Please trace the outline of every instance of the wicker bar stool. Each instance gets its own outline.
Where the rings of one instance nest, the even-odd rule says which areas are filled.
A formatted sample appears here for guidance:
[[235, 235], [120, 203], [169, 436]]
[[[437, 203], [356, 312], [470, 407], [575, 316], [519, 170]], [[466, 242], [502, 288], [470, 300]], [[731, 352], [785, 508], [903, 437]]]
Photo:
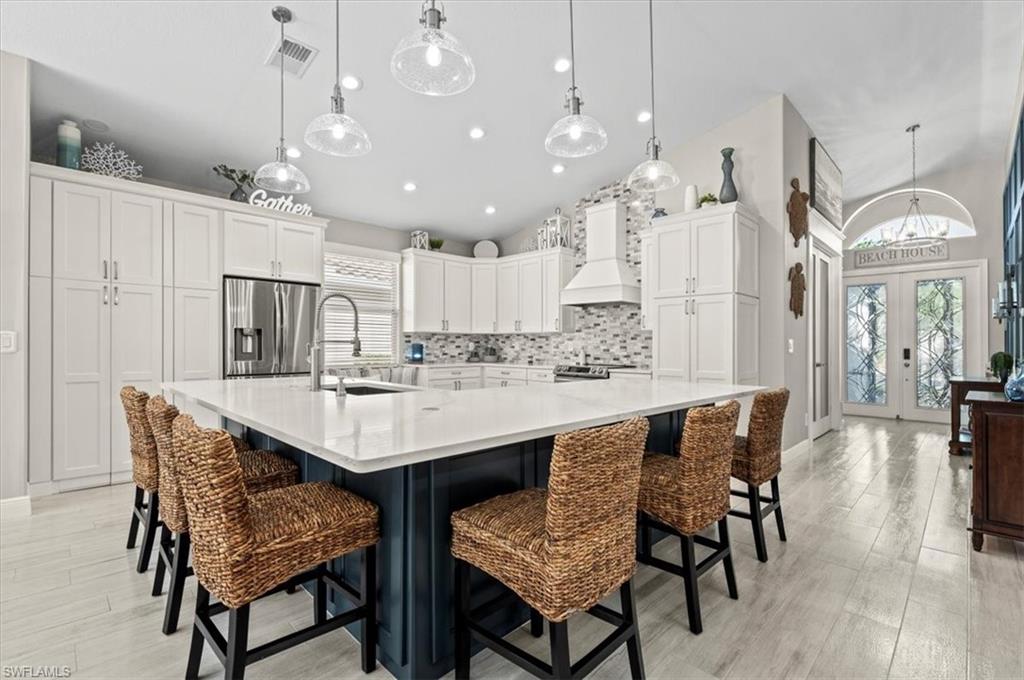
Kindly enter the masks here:
[[[755, 394], [746, 437], [736, 436], [734, 440], [731, 475], [746, 484], [747, 490], [731, 490], [732, 495], [748, 498], [749, 512], [731, 509], [728, 514], [751, 520], [758, 561], [767, 562], [767, 556], [763, 520], [774, 512], [780, 540], [786, 542], [786, 536], [781, 504], [778, 477], [781, 466], [781, 449], [784, 418], [790, 394], [787, 388], [783, 387], [771, 391]], [[771, 499], [765, 499], [760, 494], [760, 486], [770, 481]]]
[[[172, 422], [180, 413], [176, 407], [167, 403], [161, 395], [150, 397], [146, 407], [146, 415], [156, 443], [160, 471], [159, 490], [161, 501], [162, 528], [152, 594], [156, 596], [162, 594], [165, 571], [168, 577], [168, 593], [162, 630], [169, 635], [177, 630], [185, 579], [194, 572], [188, 565], [190, 552], [190, 540], [186, 508], [180, 485], [180, 476], [175, 466], [176, 454], [173, 441]], [[249, 493], [290, 486], [298, 482], [299, 471], [297, 465], [286, 458], [268, 451], [253, 450], [242, 440], [232, 436], [232, 442], [240, 462], [245, 486]]]
[[139, 550], [137, 571], [142, 574], [148, 569], [157, 531], [160, 525], [159, 472], [156, 445], [146, 417], [145, 408], [149, 395], [129, 385], [120, 390], [120, 397], [126, 417], [130, 441], [133, 480], [135, 485], [134, 499], [127, 543], [127, 550], [135, 547], [140, 526], [142, 530], [142, 543]]
[[[556, 435], [548, 490], [533, 488], [498, 496], [452, 514], [452, 553], [455, 558], [455, 677], [460, 680], [469, 678], [472, 637], [538, 677], [583, 678], [623, 644], [627, 647], [632, 678], [644, 678], [644, 673], [631, 578], [635, 570], [635, 513], [641, 462], [649, 426], [645, 418], [635, 418], [617, 425]], [[531, 607], [531, 633], [540, 636], [544, 617], [550, 624], [551, 664], [515, 647], [482, 626], [481, 618], [507, 604], [508, 598], [517, 596]], [[614, 631], [574, 665], [569, 658], [567, 619], [574, 613], [584, 611], [617, 627]], [[514, 592], [474, 609], [470, 608], [470, 565], [493, 576]], [[623, 612], [619, 613], [597, 603], [618, 588]]]
[[[639, 496], [639, 524], [642, 534], [639, 561], [683, 577], [690, 630], [696, 635], [702, 632], [698, 585], [698, 578], [719, 562], [723, 562], [730, 598], [738, 598], [726, 517], [729, 509], [729, 484], [733, 442], [740, 409], [739, 402], [731, 401], [722, 405], [690, 409], [687, 413], [678, 457], [649, 452], [644, 458]], [[682, 567], [652, 556], [650, 549], [652, 528], [680, 537]], [[695, 544], [711, 548], [713, 553], [698, 563], [695, 556]], [[697, 534], [718, 522], [718, 541]]]
[[[305, 483], [249, 495], [245, 487], [242, 470], [230, 436], [224, 431], [197, 427], [189, 415], [178, 415], [171, 426], [192, 543], [194, 569], [199, 582], [186, 679], [197, 679], [205, 642], [209, 642], [225, 668], [225, 679], [243, 679], [245, 666], [343, 626], [362, 620], [362, 667], [365, 673], [376, 668], [376, 545], [379, 540], [377, 505], [327, 482]], [[314, 624], [257, 647], [248, 648], [249, 603], [259, 598], [310, 581], [315, 581]], [[345, 583], [329, 569], [327, 562], [362, 548], [363, 552], [360, 592]], [[354, 605], [349, 611], [327, 618], [327, 591], [328, 586]], [[228, 633], [225, 639], [210, 617], [226, 611], [228, 615]], [[220, 602], [210, 603], [211, 592]]]

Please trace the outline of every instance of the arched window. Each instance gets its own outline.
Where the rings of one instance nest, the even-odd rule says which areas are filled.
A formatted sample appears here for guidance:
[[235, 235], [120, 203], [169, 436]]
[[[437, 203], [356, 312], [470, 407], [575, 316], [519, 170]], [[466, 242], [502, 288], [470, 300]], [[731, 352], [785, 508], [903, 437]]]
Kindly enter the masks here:
[[[869, 200], [852, 213], [844, 224], [843, 230], [847, 238], [847, 249], [856, 249], [883, 246], [898, 232], [906, 216], [912, 190], [905, 188], [886, 193]], [[965, 206], [953, 197], [941, 191], [919, 188], [917, 192], [921, 211], [934, 226], [947, 229], [949, 239], [975, 236], [976, 232], [972, 216]]]
[[[887, 244], [903, 225], [904, 216], [886, 220], [869, 229], [860, 236], [850, 245], [850, 249], [859, 249], [883, 246]], [[934, 225], [947, 233], [948, 238], [957, 238], [975, 236], [976, 232], [974, 227], [945, 215], [927, 214], [924, 216]]]

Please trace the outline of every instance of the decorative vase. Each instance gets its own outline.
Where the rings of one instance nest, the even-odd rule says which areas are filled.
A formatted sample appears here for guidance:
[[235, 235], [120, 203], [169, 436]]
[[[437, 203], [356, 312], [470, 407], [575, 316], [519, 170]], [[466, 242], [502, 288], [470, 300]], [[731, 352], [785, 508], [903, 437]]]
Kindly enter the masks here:
[[1004, 388], [1004, 394], [1009, 400], [1017, 402], [1024, 402], [1024, 362], [1018, 366], [1017, 372], [1011, 377], [1007, 381]]
[[732, 159], [734, 148], [730, 147], [726, 147], [721, 150], [723, 158], [722, 168], [723, 172], [723, 183], [720, 191], [719, 202], [723, 204], [734, 202], [738, 199], [737, 190], [732, 177], [732, 173], [734, 168], [734, 163]]
[[698, 190], [696, 185], [688, 185], [684, 191], [684, 211], [689, 212], [698, 209]]
[[238, 202], [247, 202], [249, 197], [246, 191], [240, 186], [236, 186], [236, 187], [229, 196], [230, 200]]
[[81, 131], [75, 122], [68, 120], [64, 120], [57, 127], [57, 166], [75, 169], [80, 169], [81, 151]]

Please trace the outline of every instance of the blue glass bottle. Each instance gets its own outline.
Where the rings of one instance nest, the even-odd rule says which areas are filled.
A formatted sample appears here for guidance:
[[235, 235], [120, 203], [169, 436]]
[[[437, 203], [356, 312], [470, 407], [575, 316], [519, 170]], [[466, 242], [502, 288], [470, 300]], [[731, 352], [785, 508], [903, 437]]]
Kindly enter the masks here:
[[1007, 380], [1004, 389], [1004, 394], [1009, 400], [1019, 402], [1024, 401], [1024, 360], [1018, 364], [1017, 372]]

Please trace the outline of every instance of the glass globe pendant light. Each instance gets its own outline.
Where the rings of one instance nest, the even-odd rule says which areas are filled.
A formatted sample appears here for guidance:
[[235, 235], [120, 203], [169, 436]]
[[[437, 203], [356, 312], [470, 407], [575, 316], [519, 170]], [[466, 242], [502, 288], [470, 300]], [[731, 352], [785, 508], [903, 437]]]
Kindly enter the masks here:
[[309, 147], [322, 153], [337, 156], [359, 156], [370, 152], [371, 145], [366, 131], [356, 120], [345, 114], [343, 98], [340, 85], [340, 0], [335, 0], [336, 20], [336, 67], [335, 80], [331, 102], [331, 111], [316, 117], [310, 122], [305, 131], [304, 140]]
[[659, 159], [660, 144], [655, 132], [655, 108], [653, 22], [653, 0], [649, 0], [650, 61], [651, 107], [651, 136], [647, 143], [647, 153], [649, 158], [638, 165], [630, 174], [627, 181], [628, 186], [635, 191], [644, 192], [655, 192], [665, 190], [677, 186], [680, 180], [674, 168], [667, 162]]
[[447, 20], [443, 12], [435, 7], [435, 0], [429, 0], [423, 4], [419, 23], [424, 27], [415, 30], [400, 41], [393, 52], [391, 60], [391, 73], [403, 86], [415, 92], [431, 96], [446, 96], [458, 94], [468, 89], [475, 81], [475, 68], [472, 60], [458, 39], [450, 33], [442, 30], [440, 25]]
[[284, 136], [284, 24], [291, 21], [292, 15], [290, 10], [279, 5], [272, 10], [272, 15], [280, 24], [281, 32], [280, 53], [280, 131], [279, 144], [276, 150], [276, 160], [265, 164], [257, 170], [254, 180], [255, 185], [266, 190], [286, 194], [307, 193], [311, 188], [304, 173], [287, 160]]
[[948, 239], [948, 223], [944, 225], [935, 225], [921, 210], [916, 190], [916, 131], [920, 128], [920, 124], [913, 124], [905, 130], [912, 135], [912, 194], [906, 215], [900, 227], [886, 244], [890, 247], [900, 249], [927, 247], [941, 244]]
[[587, 156], [600, 152], [608, 145], [607, 134], [602, 125], [594, 118], [580, 113], [582, 104], [576, 84], [575, 73], [573, 2], [569, 0], [570, 32], [570, 57], [571, 85], [566, 94], [565, 107], [570, 114], [560, 119], [552, 126], [545, 139], [545, 147], [549, 153], [560, 157], [575, 158]]

